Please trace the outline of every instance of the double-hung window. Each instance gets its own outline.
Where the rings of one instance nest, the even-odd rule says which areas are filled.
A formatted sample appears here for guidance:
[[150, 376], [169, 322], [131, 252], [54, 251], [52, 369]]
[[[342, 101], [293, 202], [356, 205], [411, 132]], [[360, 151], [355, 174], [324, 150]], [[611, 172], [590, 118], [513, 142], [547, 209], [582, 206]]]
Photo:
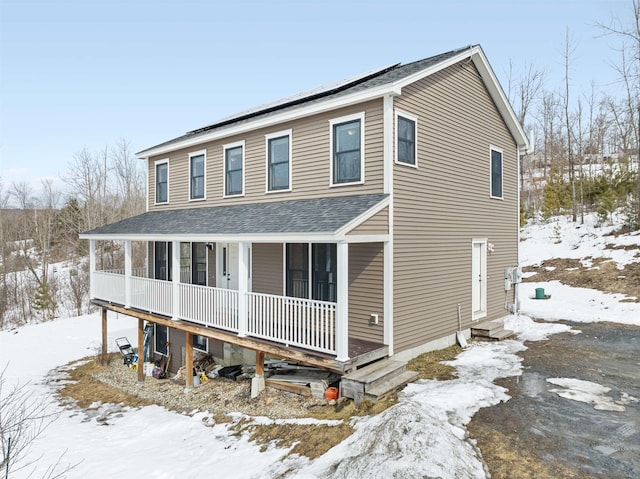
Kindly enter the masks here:
[[267, 192], [282, 191], [291, 191], [291, 130], [282, 132], [275, 133], [266, 136], [267, 162]]
[[243, 170], [244, 156], [244, 142], [241, 142], [224, 146], [224, 168], [225, 174], [224, 179], [225, 185], [224, 190], [225, 196], [240, 196], [243, 194], [244, 182], [244, 174]]
[[503, 154], [501, 150], [492, 147], [490, 151], [490, 191], [491, 198], [503, 198]]
[[405, 114], [397, 114], [396, 117], [397, 138], [396, 149], [396, 162], [412, 166], [417, 166], [417, 143], [416, 139], [417, 123], [417, 119]]
[[198, 335], [193, 334], [192, 339], [192, 345], [194, 349], [205, 353], [208, 353], [208, 338]]
[[205, 199], [205, 176], [206, 154], [204, 151], [202, 152], [193, 153], [189, 155], [190, 181], [190, 200]]
[[356, 183], [360, 183], [364, 181], [364, 161], [363, 142], [364, 134], [364, 113], [337, 119], [331, 121], [331, 167], [332, 173], [331, 184], [334, 185]]
[[168, 160], [163, 160], [155, 163], [155, 174], [156, 184], [155, 195], [156, 193], [155, 203], [159, 204], [168, 202], [168, 187], [169, 183]]
[[286, 248], [286, 296], [305, 298], [310, 298], [316, 300], [336, 302], [337, 293], [337, 248], [335, 243], [287, 243]]

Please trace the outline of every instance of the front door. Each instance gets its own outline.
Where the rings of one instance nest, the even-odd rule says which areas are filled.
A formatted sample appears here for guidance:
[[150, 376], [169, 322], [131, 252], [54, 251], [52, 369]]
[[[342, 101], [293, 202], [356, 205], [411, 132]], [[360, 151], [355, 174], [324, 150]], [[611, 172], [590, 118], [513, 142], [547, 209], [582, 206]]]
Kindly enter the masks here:
[[486, 264], [487, 256], [487, 239], [474, 239], [472, 242], [472, 320], [479, 320], [487, 315], [486, 307], [487, 291], [486, 285], [487, 279], [487, 268]]
[[217, 264], [217, 287], [227, 289], [238, 290], [238, 277], [237, 273], [238, 269], [238, 243], [218, 243], [216, 248], [217, 254], [216, 262]]

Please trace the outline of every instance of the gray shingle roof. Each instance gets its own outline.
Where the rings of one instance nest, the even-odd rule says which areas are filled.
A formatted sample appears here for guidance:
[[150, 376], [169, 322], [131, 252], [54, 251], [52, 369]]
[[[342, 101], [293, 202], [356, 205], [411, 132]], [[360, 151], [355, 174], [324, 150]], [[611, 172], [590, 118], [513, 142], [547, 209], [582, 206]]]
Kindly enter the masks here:
[[204, 127], [188, 132], [181, 136], [146, 149], [139, 153], [197, 137], [229, 125], [241, 125], [257, 118], [263, 118], [275, 113], [293, 109], [303, 104], [308, 105], [362, 91], [372, 88], [396, 82], [457, 55], [474, 47], [470, 45], [465, 47], [417, 61], [404, 65], [400, 63], [377, 71], [369, 75], [360, 76], [354, 81], [342, 83], [337, 87], [306, 96], [298, 97], [294, 100], [277, 102], [264, 109], [257, 109], [247, 113], [241, 113]]
[[118, 235], [169, 235], [178, 236], [201, 235], [234, 235], [308, 233], [333, 233], [348, 223], [384, 200], [389, 195], [381, 194], [282, 201], [252, 204], [205, 207], [149, 212], [85, 232], [81, 235], [113, 236]]

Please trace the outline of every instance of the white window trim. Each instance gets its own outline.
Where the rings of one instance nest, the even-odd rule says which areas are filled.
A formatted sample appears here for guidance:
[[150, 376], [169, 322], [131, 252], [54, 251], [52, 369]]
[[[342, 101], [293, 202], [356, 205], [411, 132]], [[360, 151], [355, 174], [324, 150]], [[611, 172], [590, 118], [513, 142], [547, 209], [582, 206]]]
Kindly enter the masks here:
[[[266, 167], [265, 184], [265, 194], [272, 194], [283, 193], [292, 191], [292, 129], [276, 132], [265, 135], [265, 163]], [[279, 189], [269, 190], [269, 140], [276, 138], [284, 137], [288, 135], [289, 141], [289, 177], [288, 181], [289, 187], [285, 189]]]
[[[339, 118], [331, 119], [329, 123], [330, 161], [330, 187], [337, 187], [361, 184], [365, 184], [365, 112], [361, 112], [355, 114], [344, 116]], [[357, 120], [360, 120], [360, 127], [361, 173], [361, 177], [359, 181], [344, 183], [334, 183], [334, 146], [334, 138], [333, 137], [334, 125], [348, 122]]]
[[[493, 199], [504, 200], [504, 153], [502, 149], [494, 146], [490, 145], [489, 160], [489, 174], [490, 178], [489, 185], [489, 196]], [[493, 179], [492, 168], [492, 152], [495, 151], [501, 153], [501, 190], [502, 196], [493, 196], [492, 191], [492, 183]]]
[[[240, 141], [223, 145], [223, 153], [222, 157], [223, 167], [223, 198], [234, 198], [241, 197], [245, 196], [245, 171], [246, 173], [245, 157], [246, 153], [245, 142], [244, 140]], [[229, 149], [236, 148], [237, 147], [242, 147], [242, 193], [229, 195], [226, 194], [226, 151]]]
[[[161, 160], [154, 161], [154, 205], [164, 205], [169, 204], [170, 196], [170, 191], [169, 187], [170, 181], [170, 172], [169, 159], [163, 159]], [[157, 176], [157, 166], [163, 164], [167, 164], [167, 200], [164, 202], [157, 202], [157, 183], [158, 185]]]
[[154, 332], [153, 345], [154, 353], [157, 354], [164, 355], [166, 354], [161, 352], [156, 349], [156, 332], [155, 334], [156, 329], [155, 328], [158, 326], [166, 327], [167, 329], [167, 340], [168, 344], [170, 341], [169, 337], [170, 333], [170, 329], [168, 326], [160, 325], [158, 323], [154, 323]]
[[[206, 169], [207, 161], [207, 149], [197, 151], [188, 153], [189, 169], [189, 191], [188, 202], [195, 202], [202, 201], [206, 200], [207, 173], [207, 167]], [[203, 186], [204, 190], [204, 196], [201, 198], [192, 198], [191, 183], [191, 161], [192, 157], [201, 156], [199, 155], [204, 155], [204, 176], [203, 180], [204, 184]]]
[[[192, 345], [193, 350], [207, 354], [209, 353], [209, 338], [205, 337], [204, 336], [206, 346], [206, 350], [204, 350]], [[194, 337], [197, 336], [204, 337], [199, 335], [194, 335]]]
[[[394, 139], [395, 137], [394, 146], [394, 160], [395, 164], [418, 169], [418, 118], [412, 115], [401, 110], [395, 110], [395, 132]], [[413, 121], [415, 125], [414, 140], [414, 154], [415, 164], [412, 164], [401, 161], [398, 160], [398, 117], [402, 117], [408, 120]]]

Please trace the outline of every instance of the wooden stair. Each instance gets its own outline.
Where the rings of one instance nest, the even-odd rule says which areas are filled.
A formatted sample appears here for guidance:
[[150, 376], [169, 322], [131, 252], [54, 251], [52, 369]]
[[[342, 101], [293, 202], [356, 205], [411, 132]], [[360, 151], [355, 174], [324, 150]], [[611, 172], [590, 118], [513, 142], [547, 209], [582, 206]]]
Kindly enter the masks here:
[[498, 341], [510, 338], [516, 334], [513, 331], [504, 329], [503, 323], [499, 320], [492, 320], [488, 321], [484, 321], [471, 326], [471, 337], [480, 339]]
[[418, 376], [417, 372], [406, 370], [406, 362], [397, 361], [387, 358], [368, 365], [346, 375], [341, 378], [341, 396], [353, 399], [356, 405], [360, 405], [364, 399], [375, 403], [387, 395], [396, 391], [408, 383], [414, 381]]

